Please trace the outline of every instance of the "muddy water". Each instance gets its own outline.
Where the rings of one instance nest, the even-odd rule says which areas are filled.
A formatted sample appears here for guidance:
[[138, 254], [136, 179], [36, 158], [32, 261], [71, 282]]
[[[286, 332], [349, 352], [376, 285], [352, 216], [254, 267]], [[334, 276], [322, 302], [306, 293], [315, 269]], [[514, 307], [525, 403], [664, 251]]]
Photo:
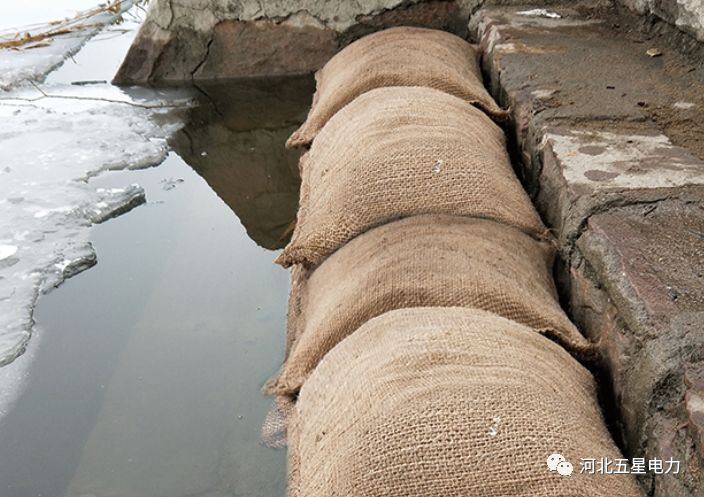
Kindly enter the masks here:
[[285, 453], [260, 446], [259, 429], [270, 402], [258, 392], [263, 382], [274, 372], [283, 354], [288, 273], [272, 263], [295, 217], [298, 186], [296, 155], [283, 151], [283, 142], [308, 107], [313, 83], [308, 79], [229, 84], [199, 90], [204, 104], [190, 112], [187, 126], [173, 138], [171, 154], [163, 165], [149, 170], [106, 174], [91, 182], [96, 188], [138, 183], [145, 188], [148, 203], [125, 215], [93, 228], [91, 238], [98, 255], [98, 264], [39, 300], [36, 316], [39, 337], [24, 392], [0, 426], [0, 495], [7, 497], [219, 497], [223, 496], [276, 497], [285, 494]]

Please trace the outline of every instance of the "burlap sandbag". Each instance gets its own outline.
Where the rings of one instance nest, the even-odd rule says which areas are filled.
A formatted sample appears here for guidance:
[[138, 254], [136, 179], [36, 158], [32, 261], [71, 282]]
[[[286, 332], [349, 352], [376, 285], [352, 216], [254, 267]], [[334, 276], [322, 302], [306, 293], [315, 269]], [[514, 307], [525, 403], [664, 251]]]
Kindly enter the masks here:
[[302, 184], [298, 217], [292, 240], [277, 261], [285, 266], [297, 263], [316, 265], [349, 240], [369, 229], [395, 219], [423, 214], [451, 214], [491, 219], [514, 226], [528, 233], [539, 235], [546, 231], [529, 199], [515, 176], [506, 150], [504, 132], [480, 111], [455, 97], [429, 88], [392, 87], [368, 91], [340, 111], [329, 121], [301, 162]]
[[552, 277], [554, 249], [550, 243], [537, 241], [512, 227], [486, 220], [444, 215], [427, 215], [408, 218], [375, 228], [351, 241], [331, 256], [313, 272], [297, 266], [293, 274], [288, 315], [287, 348], [290, 352], [278, 378], [268, 385], [267, 392], [284, 396], [297, 392], [306, 378], [328, 351], [368, 320], [390, 310], [407, 307], [434, 306], [458, 306], [485, 309], [549, 334], [580, 357], [591, 351], [591, 346], [570, 321], [559, 305]]
[[[555, 497], [633, 497], [641, 495], [631, 475], [579, 474], [581, 458], [621, 458], [602, 420], [592, 376], [559, 346], [519, 324], [483, 311], [458, 308], [418, 308], [392, 311], [370, 321], [330, 352], [303, 387], [293, 413], [289, 443], [290, 497], [352, 496], [357, 497]], [[549, 472], [546, 462], [552, 453], [561, 454], [575, 467], [571, 477]]]
[[309, 144], [329, 119], [342, 108], [363, 93], [376, 88], [392, 86], [418, 86], [434, 88], [460, 98], [476, 106], [498, 120], [504, 120], [507, 114], [499, 108], [483, 85], [476, 49], [461, 38], [443, 31], [411, 27], [397, 27], [371, 34], [354, 42], [335, 55], [316, 75], [317, 88], [307, 120], [288, 140], [287, 146], [295, 147]]

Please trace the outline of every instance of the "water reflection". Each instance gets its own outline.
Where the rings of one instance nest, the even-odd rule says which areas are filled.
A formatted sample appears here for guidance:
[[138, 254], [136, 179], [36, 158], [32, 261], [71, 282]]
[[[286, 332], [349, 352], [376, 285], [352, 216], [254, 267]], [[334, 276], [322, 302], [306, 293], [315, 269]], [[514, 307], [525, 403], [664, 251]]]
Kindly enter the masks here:
[[173, 138], [171, 146], [210, 186], [234, 212], [245, 227], [249, 236], [262, 247], [272, 249], [284, 247], [296, 217], [300, 181], [298, 170], [299, 152], [284, 149], [284, 142], [305, 118], [314, 88], [313, 77], [308, 76], [295, 78], [255, 79], [200, 86], [204, 103], [191, 111], [186, 127]]
[[[174, 155], [158, 168], [141, 171], [112, 173], [99, 178], [92, 184], [109, 189], [136, 181], [144, 186], [150, 203], [94, 229], [91, 238], [98, 254], [98, 264], [41, 299], [35, 316], [43, 335], [23, 394], [0, 424], [0, 496], [5, 497], [282, 497], [285, 493], [285, 453], [261, 446], [258, 433], [271, 401], [260, 394], [261, 385], [275, 370], [283, 354], [288, 273], [273, 263], [274, 254], [255, 245], [232, 213], [194, 171]], [[164, 189], [165, 179], [184, 179], [173, 188]]]

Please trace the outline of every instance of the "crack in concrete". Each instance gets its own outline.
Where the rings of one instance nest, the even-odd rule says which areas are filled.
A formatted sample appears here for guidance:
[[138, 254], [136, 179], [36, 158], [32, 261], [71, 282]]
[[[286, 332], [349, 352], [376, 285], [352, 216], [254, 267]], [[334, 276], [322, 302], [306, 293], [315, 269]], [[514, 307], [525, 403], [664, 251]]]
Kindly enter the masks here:
[[169, 0], [169, 9], [171, 16], [167, 25], [167, 31], [171, 31], [175, 20], [176, 16], [173, 4], [173, 0]]
[[191, 75], [191, 81], [195, 80], [195, 75], [198, 70], [205, 64], [210, 54], [210, 50], [212, 45], [214, 41], [214, 33], [211, 33], [208, 41], [206, 45], [205, 52], [202, 58], [191, 72], [190, 77]]

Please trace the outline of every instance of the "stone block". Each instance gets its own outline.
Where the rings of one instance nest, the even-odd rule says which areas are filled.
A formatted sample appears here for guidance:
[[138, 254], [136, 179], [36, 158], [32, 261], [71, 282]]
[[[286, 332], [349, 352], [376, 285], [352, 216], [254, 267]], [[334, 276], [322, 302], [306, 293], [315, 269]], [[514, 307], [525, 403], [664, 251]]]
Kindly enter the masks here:
[[201, 64], [193, 71], [193, 80], [205, 80], [230, 79], [248, 77], [302, 74], [321, 68], [337, 51], [337, 32], [324, 26], [312, 17], [305, 14], [297, 14], [281, 22], [269, 20], [242, 21], [230, 20], [222, 21], [215, 25], [209, 44], [209, 49]]
[[645, 483], [655, 497], [701, 495], [702, 444], [702, 362], [704, 358], [704, 334], [701, 327], [704, 322], [704, 202], [695, 198], [680, 199], [616, 208], [590, 217], [587, 228], [576, 243], [578, 249], [570, 269], [570, 306], [575, 320], [598, 343], [603, 354], [604, 367], [609, 373], [618, 417], [628, 453], [633, 457], [680, 460], [680, 474], [649, 474]]

